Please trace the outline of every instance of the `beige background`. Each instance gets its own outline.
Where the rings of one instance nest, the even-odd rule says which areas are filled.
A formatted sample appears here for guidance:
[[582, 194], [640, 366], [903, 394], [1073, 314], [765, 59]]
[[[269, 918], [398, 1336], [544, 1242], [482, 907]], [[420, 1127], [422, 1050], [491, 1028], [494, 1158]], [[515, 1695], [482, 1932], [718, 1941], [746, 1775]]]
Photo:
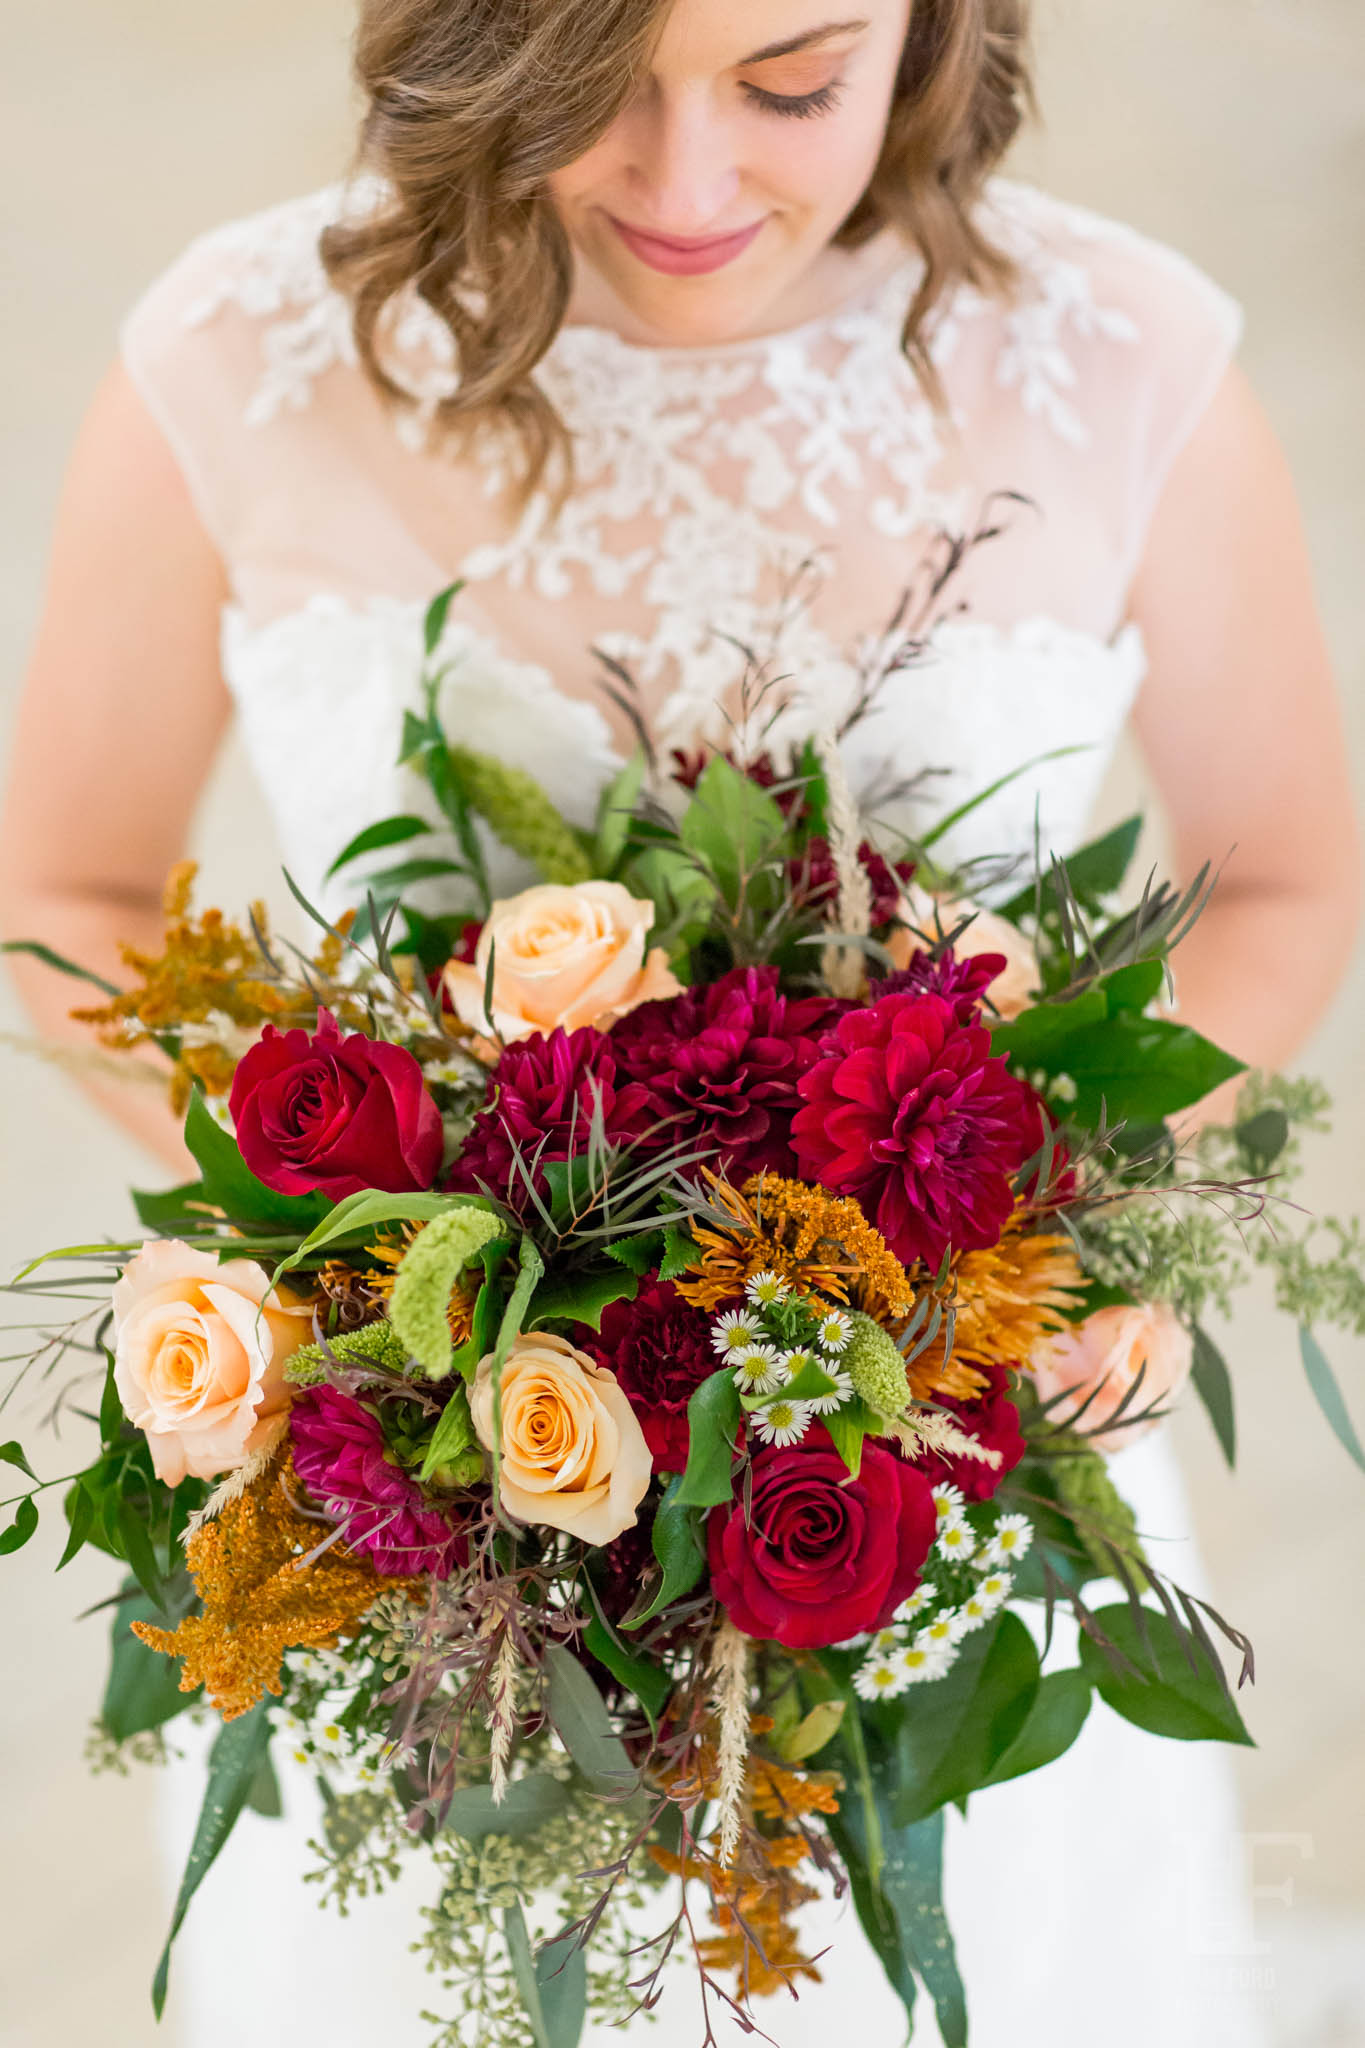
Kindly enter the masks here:
[[[1046, 129], [1018, 153], [1024, 174], [1175, 242], [1246, 302], [1246, 361], [1289, 448], [1305, 507], [1357, 761], [1365, 754], [1365, 580], [1361, 576], [1365, 411], [1359, 392], [1365, 312], [1365, 21], [1360, 0], [1046, 0], [1040, 33]], [[129, 300], [197, 229], [323, 181], [343, 166], [349, 144], [345, 1], [66, 0], [42, 8], [5, 0], [0, 105], [5, 301], [0, 343], [5, 493], [0, 534], [0, 699], [8, 716], [37, 604], [54, 498], [70, 436]], [[1244, 1456], [1236, 1485], [1223, 1474], [1199, 1413], [1179, 1427], [1220, 1603], [1256, 1637], [1263, 1673], [1248, 1713], [1261, 1745], [1241, 1766], [1265, 1954], [1243, 1961], [1267, 1992], [1283, 2048], [1365, 2048], [1365, 1645], [1359, 1623], [1365, 1487], [1310, 1409], [1291, 1337], [1256, 1300], [1227, 1335], [1239, 1382]], [[54, 1582], [55, 1529], [0, 1567], [0, 2043], [5, 2048], [175, 2048], [174, 2014], [158, 2035], [146, 1999], [166, 1909], [144, 1815], [145, 1781], [87, 1778], [79, 1752], [104, 1665], [104, 1622], [71, 1619], [110, 1588], [113, 1569], [88, 1555]], [[119, 1225], [127, 1183], [154, 1175], [53, 1070], [0, 1047], [0, 1263]], [[1315, 1158], [1310, 1196], [1321, 1208], [1358, 1209], [1365, 1135], [1365, 975], [1362, 963], [1303, 1059], [1339, 1094], [1338, 1143]], [[227, 750], [197, 831], [210, 900], [278, 892], [268, 823], [234, 749]], [[1365, 1429], [1362, 1348], [1337, 1339], [1331, 1349]], [[44, 1473], [76, 1469], [80, 1444], [40, 1443]], [[33, 1436], [34, 1407], [8, 1409], [0, 1433]], [[1132, 796], [1140, 771], [1122, 763], [1109, 808]], [[21, 1025], [3, 990], [0, 1029]]]

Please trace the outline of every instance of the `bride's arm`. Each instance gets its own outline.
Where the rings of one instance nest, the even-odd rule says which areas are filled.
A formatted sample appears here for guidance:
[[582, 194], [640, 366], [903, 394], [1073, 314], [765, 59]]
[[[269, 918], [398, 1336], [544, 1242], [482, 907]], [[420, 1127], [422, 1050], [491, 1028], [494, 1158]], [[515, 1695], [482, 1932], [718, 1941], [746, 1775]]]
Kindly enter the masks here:
[[[45, 602], [14, 736], [9, 784], [0, 821], [0, 932], [6, 938], [37, 938], [122, 986], [129, 979], [119, 957], [120, 940], [159, 951], [163, 927], [159, 903], [167, 871], [184, 852], [191, 817], [230, 711], [216, 646], [225, 578], [170, 451], [121, 367], [115, 367], [101, 386], [78, 438], [59, 510]], [[88, 1079], [85, 1085], [115, 1119], [174, 1167], [189, 1165], [162, 1088]], [[42, 1037], [91, 1046], [92, 1033], [69, 1019], [71, 1005], [100, 998], [30, 959], [11, 955], [11, 972]]]
[[1169, 817], [1178, 872], [1190, 878], [1206, 859], [1222, 866], [1222, 878], [1209, 908], [1173, 958], [1180, 1015], [1255, 1067], [1281, 1068], [1298, 1050], [1331, 998], [1347, 961], [1361, 908], [1361, 850], [1352, 803], [1345, 742], [1292, 483], [1284, 456], [1244, 375], [1234, 367], [1163, 489], [1131, 603], [1149, 648], [1150, 670], [1135, 717], [1138, 736]]

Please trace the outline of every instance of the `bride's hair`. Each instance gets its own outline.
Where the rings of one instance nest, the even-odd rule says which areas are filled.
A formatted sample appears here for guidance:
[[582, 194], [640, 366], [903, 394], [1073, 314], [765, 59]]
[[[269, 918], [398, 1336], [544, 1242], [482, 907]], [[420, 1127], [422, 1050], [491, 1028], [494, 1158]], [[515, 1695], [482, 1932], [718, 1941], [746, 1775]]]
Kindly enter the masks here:
[[[381, 361], [385, 316], [397, 296], [411, 286], [443, 320], [454, 340], [459, 388], [438, 406], [437, 422], [457, 431], [494, 418], [512, 429], [522, 451], [526, 489], [533, 487], [553, 458], [570, 459], [568, 432], [532, 375], [563, 322], [571, 287], [570, 246], [545, 188], [548, 176], [584, 155], [628, 103], [673, 0], [362, 0], [355, 68], [367, 102], [361, 160], [384, 180], [388, 196], [373, 212], [327, 229], [321, 249], [330, 278], [351, 302], [357, 351], [369, 377], [396, 404], [410, 399]], [[984, 181], [1015, 135], [1032, 98], [1026, 39], [1029, 0], [916, 0], [880, 157], [868, 187], [834, 239], [855, 247], [889, 224], [921, 251], [926, 268], [904, 324], [905, 353], [937, 403], [942, 395], [925, 346], [926, 320], [947, 287], [962, 279], [994, 292], [1010, 288], [1014, 266], [982, 233], [973, 212]]]

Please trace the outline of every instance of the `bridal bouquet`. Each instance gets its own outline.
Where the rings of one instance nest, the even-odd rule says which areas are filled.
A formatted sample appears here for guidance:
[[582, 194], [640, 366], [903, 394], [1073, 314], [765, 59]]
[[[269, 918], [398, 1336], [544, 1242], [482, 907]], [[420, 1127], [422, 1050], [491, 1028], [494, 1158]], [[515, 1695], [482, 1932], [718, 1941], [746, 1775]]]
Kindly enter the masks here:
[[[128, 958], [133, 986], [89, 1014], [107, 1045], [162, 1048], [198, 1177], [136, 1200], [141, 1239], [48, 1253], [89, 1306], [38, 1355], [40, 1370], [88, 1353], [101, 1376], [98, 1455], [78, 1474], [40, 1481], [16, 1442], [0, 1455], [25, 1480], [0, 1548], [17, 1550], [55, 1488], [70, 1528], [62, 1563], [91, 1543], [125, 1564], [94, 1751], [106, 1763], [159, 1755], [177, 1715], [221, 1722], [170, 1938], [244, 1807], [279, 1811], [271, 1749], [312, 1767], [323, 1797], [315, 1881], [343, 1911], [419, 1856], [432, 1868], [432, 1904], [414, 1935], [457, 2009], [429, 2017], [438, 2040], [573, 2048], [588, 2013], [616, 2020], [664, 1995], [678, 1953], [699, 1970], [706, 2018], [819, 1974], [800, 1921], [819, 1884], [845, 1889], [911, 2020], [920, 1986], [948, 2044], [967, 2040], [966, 2004], [939, 1895], [943, 1811], [1063, 1754], [1094, 1703], [1169, 1738], [1248, 1741], [1234, 1695], [1252, 1665], [1246, 1638], [1148, 1558], [1106, 1459], [1159, 1420], [1191, 1377], [1230, 1461], [1236, 1448], [1230, 1375], [1204, 1324], [1254, 1259], [1272, 1264], [1314, 1387], [1348, 1450], [1362, 1455], [1312, 1324], [1363, 1319], [1358, 1235], [1265, 1227], [1320, 1098], [1310, 1085], [1248, 1081], [1236, 1122], [1183, 1145], [1172, 1120], [1241, 1069], [1161, 1008], [1169, 954], [1203, 905], [1209, 877], [1114, 907], [1139, 821], [1019, 882], [936, 865], [946, 826], [878, 851], [850, 799], [835, 747], [632, 762], [604, 795], [595, 834], [571, 829], [532, 781], [441, 731], [433, 676], [403, 738], [426, 808], [361, 831], [336, 869], [371, 869], [311, 957], [273, 937], [259, 908], [244, 927], [190, 908], [190, 870], [172, 878], [164, 952]], [[541, 884], [494, 901], [485, 860], [498, 840], [538, 868]], [[1051, 1641], [1060, 1609], [1080, 1626], [1069, 1662]], [[448, 595], [427, 621], [434, 662]]]

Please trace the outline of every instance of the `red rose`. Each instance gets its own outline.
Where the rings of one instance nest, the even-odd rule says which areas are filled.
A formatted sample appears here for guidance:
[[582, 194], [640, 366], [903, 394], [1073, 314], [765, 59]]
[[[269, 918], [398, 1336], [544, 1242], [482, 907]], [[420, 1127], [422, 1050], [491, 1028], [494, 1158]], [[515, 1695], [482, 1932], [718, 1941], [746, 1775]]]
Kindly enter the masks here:
[[753, 1460], [748, 1520], [743, 1502], [712, 1511], [707, 1528], [713, 1592], [738, 1629], [751, 1636], [797, 1648], [822, 1647], [884, 1626], [915, 1587], [937, 1530], [929, 1479], [890, 1450], [870, 1440], [864, 1446], [860, 1475], [854, 1481], [823, 1430], [813, 1429], [801, 1447], [765, 1449]]
[[424, 1086], [420, 1064], [406, 1049], [357, 1034], [342, 1037], [334, 1016], [319, 1008], [317, 1033], [296, 1029], [283, 1033], [270, 1025], [237, 1067], [229, 1100], [238, 1144], [247, 1166], [269, 1188], [289, 1196], [319, 1190], [332, 1199], [371, 1189], [398, 1193], [431, 1188], [441, 1161], [444, 1137], [440, 1113]]

